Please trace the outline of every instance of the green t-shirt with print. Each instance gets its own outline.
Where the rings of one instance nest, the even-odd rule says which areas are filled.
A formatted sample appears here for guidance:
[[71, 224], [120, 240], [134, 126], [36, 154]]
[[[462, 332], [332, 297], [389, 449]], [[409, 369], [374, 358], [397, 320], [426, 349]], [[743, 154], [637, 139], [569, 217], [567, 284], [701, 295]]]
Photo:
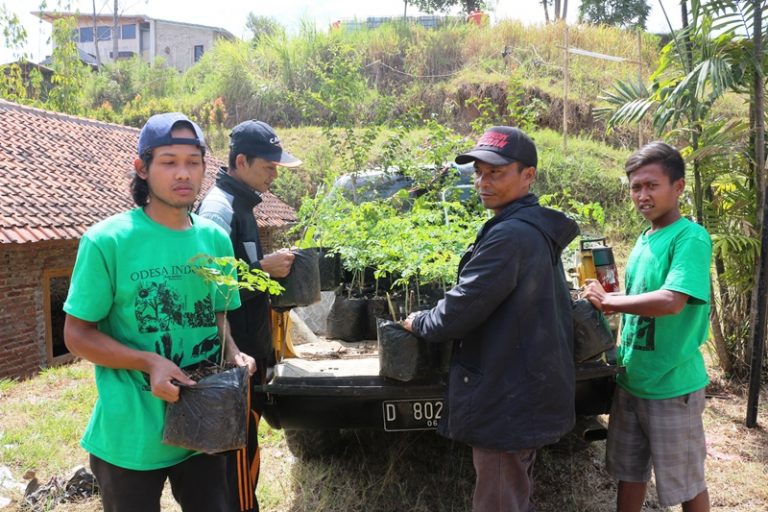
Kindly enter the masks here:
[[689, 298], [682, 311], [675, 315], [652, 317], [624, 314], [621, 341], [617, 351], [619, 363], [626, 367], [626, 373], [617, 377], [617, 383], [636, 397], [651, 399], [662, 399], [680, 396], [707, 386], [708, 378], [700, 346], [707, 340], [708, 328], [710, 288], [711, 240], [704, 228], [684, 217], [672, 224], [650, 234], [646, 231], [639, 237], [627, 263], [626, 280], [626, 295], [635, 295], [662, 289], [685, 293]]
[[[194, 366], [204, 359], [218, 360], [221, 348], [217, 333], [215, 313], [240, 307], [239, 292], [227, 293], [227, 289], [205, 281], [194, 272], [190, 260], [198, 255], [233, 256], [233, 249], [226, 233], [210, 221], [191, 214], [192, 228], [181, 231], [172, 230], [151, 220], [140, 207], [101, 221], [87, 231], [81, 239], [64, 311], [71, 316], [97, 324], [99, 330], [133, 349], [161, 354], [182, 368]], [[162, 439], [166, 402], [152, 395], [148, 375], [135, 370], [113, 369], [97, 365], [95, 371], [98, 398], [81, 444], [90, 453], [116, 466], [136, 470], [152, 470], [177, 464], [195, 453], [186, 449], [163, 444]]]

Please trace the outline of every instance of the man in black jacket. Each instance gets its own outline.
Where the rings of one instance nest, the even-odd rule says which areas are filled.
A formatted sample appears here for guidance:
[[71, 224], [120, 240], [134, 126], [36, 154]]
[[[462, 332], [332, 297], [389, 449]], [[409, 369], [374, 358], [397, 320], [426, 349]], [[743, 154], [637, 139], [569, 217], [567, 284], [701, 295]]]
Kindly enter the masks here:
[[[279, 138], [268, 124], [253, 119], [237, 125], [230, 135], [229, 167], [220, 169], [216, 182], [200, 204], [198, 214], [216, 222], [230, 235], [236, 258], [243, 260], [253, 268], [261, 269], [274, 278], [286, 277], [290, 271], [295, 256], [289, 250], [281, 250], [265, 256], [260, 241], [257, 223], [252, 209], [262, 201], [260, 194], [266, 192], [278, 174], [277, 166], [294, 167], [300, 165], [301, 161], [282, 149]], [[269, 297], [267, 293], [241, 290], [241, 308], [227, 313], [233, 338], [241, 350], [256, 359], [257, 370], [253, 377], [254, 384], [265, 383], [267, 368], [274, 365], [270, 319]], [[243, 511], [258, 510], [255, 494], [259, 465], [257, 429], [263, 406], [263, 395], [254, 395], [247, 448], [230, 457], [230, 474], [235, 502], [234, 510]]]
[[403, 326], [431, 342], [454, 342], [445, 409], [437, 429], [443, 436], [472, 445], [477, 479], [473, 497], [473, 511], [532, 512], [532, 470], [537, 448], [553, 443], [573, 428], [575, 420], [574, 396], [575, 374], [572, 350], [572, 322], [570, 298], [560, 258], [562, 251], [579, 233], [575, 222], [559, 212], [539, 206], [537, 197], [528, 191], [536, 173], [537, 151], [533, 141], [517, 128], [500, 126], [489, 129], [470, 152], [457, 156], [457, 164], [475, 163], [475, 187], [485, 208], [492, 209], [496, 215], [486, 223], [460, 262], [458, 282], [433, 309], [408, 316]]

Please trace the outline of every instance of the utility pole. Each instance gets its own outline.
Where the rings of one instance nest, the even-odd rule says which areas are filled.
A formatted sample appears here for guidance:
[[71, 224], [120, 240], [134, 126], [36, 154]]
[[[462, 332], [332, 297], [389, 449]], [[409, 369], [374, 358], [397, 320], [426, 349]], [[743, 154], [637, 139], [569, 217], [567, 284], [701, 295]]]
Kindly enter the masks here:
[[565, 49], [564, 54], [564, 85], [563, 108], [563, 122], [562, 120], [563, 128], [563, 149], [564, 153], [567, 153], [568, 123], [568, 105], [569, 83], [569, 48], [568, 25], [563, 23], [564, 29], [564, 45]]
[[93, 33], [93, 37], [95, 53], [97, 69], [101, 69], [101, 58], [99, 50], [99, 38], [97, 18], [96, 4], [96, 0], [92, 0], [92, 8], [93, 14], [92, 19]]
[[113, 18], [112, 41], [112, 61], [113, 63], [117, 61], [119, 53], [119, 49], [118, 42], [120, 34], [120, 27], [118, 23], [118, 0], [114, 0]]

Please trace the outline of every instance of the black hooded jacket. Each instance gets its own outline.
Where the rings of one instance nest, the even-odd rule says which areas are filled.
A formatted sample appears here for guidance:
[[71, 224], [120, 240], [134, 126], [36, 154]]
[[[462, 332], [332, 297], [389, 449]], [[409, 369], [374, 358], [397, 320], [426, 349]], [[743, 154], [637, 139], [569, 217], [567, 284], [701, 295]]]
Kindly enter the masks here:
[[[200, 203], [198, 214], [214, 221], [228, 233], [233, 245], [235, 257], [249, 263], [250, 267], [261, 269], [259, 261], [264, 258], [253, 210], [262, 200], [259, 194], [228, 174], [226, 168], [220, 168], [216, 182]], [[267, 293], [240, 290], [241, 307], [227, 313], [233, 338], [239, 349], [257, 359], [269, 359], [273, 357], [269, 316], [269, 297]]]
[[438, 428], [441, 434], [474, 447], [503, 451], [537, 448], [555, 442], [573, 427], [575, 420], [575, 369], [573, 359], [571, 302], [560, 258], [562, 250], [579, 234], [577, 224], [560, 212], [539, 206], [536, 195], [528, 194], [510, 204], [485, 224], [460, 263], [458, 282], [434, 308], [416, 317], [412, 323], [414, 332], [432, 342], [454, 342], [445, 409]]

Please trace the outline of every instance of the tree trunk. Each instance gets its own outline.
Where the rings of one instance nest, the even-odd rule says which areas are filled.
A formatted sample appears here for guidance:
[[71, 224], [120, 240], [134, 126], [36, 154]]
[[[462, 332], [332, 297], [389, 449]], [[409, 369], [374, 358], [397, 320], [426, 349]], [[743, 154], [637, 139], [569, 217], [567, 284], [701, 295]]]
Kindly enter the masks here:
[[[692, 48], [690, 39], [686, 32], [683, 42], [684, 46], [682, 53], [686, 74], [691, 72], [693, 68], [692, 65]], [[684, 30], [688, 28], [689, 24], [688, 15], [687, 0], [681, 0], [681, 15], [682, 27]]]
[[549, 0], [541, 0], [541, 3], [543, 7], [545, 16], [545, 23], [548, 24], [550, 23], [550, 19], [549, 15], [548, 4]]
[[[766, 282], [768, 275], [768, 219], [766, 219], [768, 190], [762, 188], [762, 204], [761, 249], [752, 302], [753, 306], [750, 310], [752, 347], [750, 377], [746, 421], [746, 426], [751, 428], [756, 426], [757, 422], [759, 396], [764, 353], [766, 318]], [[751, 61], [756, 63], [753, 81], [753, 102], [754, 122], [753, 133], [755, 142], [754, 155], [757, 176], [762, 176], [763, 187], [765, 183], [765, 98], [764, 91], [765, 83], [762, 66], [764, 55], [762, 34], [763, 30], [761, 0], [751, 0], [754, 6], [755, 18], [753, 39], [754, 43], [754, 57]]]
[[560, 14], [561, 0], [554, 0], [554, 17], [555, 21], [560, 19]]
[[565, 20], [566, 20], [568, 4], [568, 0], [562, 0], [562, 19]]
[[711, 290], [710, 299], [711, 303], [710, 318], [711, 330], [714, 340], [715, 348], [718, 359], [719, 367], [728, 375], [732, 370], [732, 360], [723, 334], [721, 321], [719, 313], [714, 286], [714, 280], [710, 279]]

